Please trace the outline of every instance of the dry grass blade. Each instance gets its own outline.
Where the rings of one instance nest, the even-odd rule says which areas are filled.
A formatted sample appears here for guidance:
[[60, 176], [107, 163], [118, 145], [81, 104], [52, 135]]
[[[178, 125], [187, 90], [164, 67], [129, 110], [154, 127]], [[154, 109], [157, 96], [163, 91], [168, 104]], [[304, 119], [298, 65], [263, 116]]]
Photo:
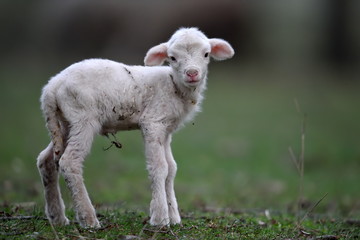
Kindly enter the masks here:
[[323, 197], [316, 202], [305, 214], [299, 223], [298, 227], [299, 227], [309, 214], [319, 205], [328, 194], [327, 192]]
[[114, 140], [111, 140], [108, 134], [106, 132], [105, 136], [110, 140], [111, 144], [109, 147], [105, 148], [102, 149], [105, 151], [109, 150], [112, 146], [115, 146], [120, 149], [121, 147], [122, 149], [122, 144], [118, 141], [115, 134], [111, 133], [112, 137], [113, 135]]
[[48, 221], [51, 227], [51, 229], [54, 235], [54, 238], [55, 240], [59, 240], [60, 239], [57, 233], [57, 230], [56, 232], [54, 225], [50, 222], [52, 221]]
[[[23, 220], [38, 219], [42, 219], [36, 216], [9, 216], [9, 217], [7, 216], [5, 217], [0, 217], [1, 222], [2, 221], [17, 220]], [[42, 218], [45, 220], [46, 220], [46, 218]]]
[[[304, 172], [305, 152], [305, 141], [306, 125], [306, 121], [307, 117], [306, 113], [303, 113], [298, 102], [296, 98], [295, 97], [294, 101], [297, 112], [302, 115], [301, 136], [301, 148], [299, 157], [297, 158], [294, 153], [291, 147], [289, 147], [289, 151], [291, 158], [295, 165], [299, 175], [299, 188], [297, 204], [297, 212], [299, 213], [301, 206], [301, 205], [303, 198], [303, 184]], [[301, 220], [300, 221], [300, 216], [298, 213], [298, 224], [300, 224]]]
[[293, 151], [292, 147], [290, 147], [288, 148], [292, 161], [293, 159], [294, 165], [295, 165], [297, 170], [300, 176], [301, 168], [302, 167], [300, 167], [297, 159]]
[[306, 218], [321, 202], [327, 195], [326, 193], [320, 200], [316, 202], [312, 208], [307, 211], [301, 219], [300, 218], [300, 214], [299, 214], [303, 197], [304, 193], [303, 194], [304, 186], [303, 182], [304, 174], [305, 150], [305, 146], [306, 126], [307, 114], [302, 112], [302, 111], [298, 102], [296, 98], [295, 97], [294, 102], [298, 113], [302, 115], [301, 136], [301, 146], [300, 155], [297, 159], [291, 147], [289, 147], [289, 151], [291, 158], [293, 161], [296, 167], [299, 174], [299, 189], [297, 205], [298, 216], [297, 221], [297, 228], [300, 228], [302, 223]]

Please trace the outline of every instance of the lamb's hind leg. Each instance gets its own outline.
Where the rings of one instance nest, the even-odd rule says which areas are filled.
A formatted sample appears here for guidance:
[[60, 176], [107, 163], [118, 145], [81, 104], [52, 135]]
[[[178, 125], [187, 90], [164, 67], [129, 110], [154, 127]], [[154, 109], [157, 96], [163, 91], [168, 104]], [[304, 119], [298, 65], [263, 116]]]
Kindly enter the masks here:
[[55, 161], [53, 155], [53, 143], [51, 142], [46, 149], [43, 150], [39, 155], [37, 159], [37, 166], [44, 186], [45, 200], [46, 201], [45, 210], [47, 217], [52, 224], [59, 225], [67, 225], [69, 222], [65, 215], [65, 208], [63, 200], [61, 194], [58, 181], [59, 179], [59, 175], [57, 163]]
[[74, 210], [75, 210], [77, 219], [82, 227], [100, 227], [100, 224], [96, 216], [95, 210], [91, 203], [91, 202], [84, 184], [82, 167], [84, 159], [90, 150], [94, 135], [95, 132], [94, 125], [90, 124], [81, 123], [81, 126], [72, 126], [70, 132], [67, 146], [59, 162], [59, 166], [62, 174], [71, 193], [74, 204]]
[[168, 173], [165, 184], [166, 193], [169, 212], [170, 223], [173, 224], [177, 224], [181, 223], [181, 218], [178, 210], [178, 206], [177, 201], [175, 196], [174, 185], [174, 181], [177, 169], [177, 166], [172, 154], [170, 143], [171, 143], [171, 136], [172, 135], [168, 136], [165, 145], [165, 153], [166, 159], [168, 166]]

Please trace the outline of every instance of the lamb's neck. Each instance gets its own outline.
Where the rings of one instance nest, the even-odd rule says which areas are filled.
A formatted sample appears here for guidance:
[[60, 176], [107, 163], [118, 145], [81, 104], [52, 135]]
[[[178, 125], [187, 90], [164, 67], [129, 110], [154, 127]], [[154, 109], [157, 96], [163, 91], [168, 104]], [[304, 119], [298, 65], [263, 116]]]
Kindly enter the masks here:
[[174, 87], [175, 89], [175, 93], [184, 101], [189, 103], [193, 105], [200, 105], [203, 99], [203, 93], [206, 88], [206, 79], [204, 79], [198, 86], [194, 87], [188, 87], [177, 83], [173, 80]]

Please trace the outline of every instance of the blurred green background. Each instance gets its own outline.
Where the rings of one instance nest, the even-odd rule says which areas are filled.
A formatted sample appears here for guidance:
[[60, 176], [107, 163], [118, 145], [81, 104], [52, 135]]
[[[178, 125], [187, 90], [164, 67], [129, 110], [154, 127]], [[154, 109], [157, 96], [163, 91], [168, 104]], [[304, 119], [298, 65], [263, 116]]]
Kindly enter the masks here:
[[[360, 2], [339, 0], [259, 1], [202, 0], [196, 1], [107, 1], [78, 0], [48, 1], [42, 0], [24, 1], [2, 0], [0, 7], [0, 204], [27, 202], [44, 203], [41, 183], [36, 167], [36, 156], [47, 145], [49, 140], [40, 109], [39, 99], [42, 86], [46, 84], [49, 78], [69, 65], [86, 58], [106, 58], [130, 64], [143, 64], [143, 57], [149, 48], [168, 39], [175, 30], [182, 26], [197, 26], [210, 37], [224, 38], [232, 44], [236, 53], [234, 59], [210, 64], [208, 88], [202, 111], [193, 122], [174, 135], [172, 147], [179, 168], [175, 186], [180, 207], [186, 210], [206, 207], [242, 209], [259, 208], [292, 209], [298, 197], [299, 176], [287, 148], [292, 147], [296, 155], [300, 154], [303, 115], [297, 111], [294, 99], [299, 103], [302, 112], [307, 114], [305, 148], [304, 205], [312, 205], [328, 194], [315, 211], [352, 216], [360, 214], [360, 60]], [[118, 138], [124, 147], [120, 150], [113, 148], [103, 151], [110, 143], [106, 138], [97, 137], [84, 167], [85, 182], [94, 203], [146, 209], [151, 197], [143, 153], [143, 147], [140, 132], [118, 132]], [[67, 191], [63, 188], [66, 204], [71, 205]]]

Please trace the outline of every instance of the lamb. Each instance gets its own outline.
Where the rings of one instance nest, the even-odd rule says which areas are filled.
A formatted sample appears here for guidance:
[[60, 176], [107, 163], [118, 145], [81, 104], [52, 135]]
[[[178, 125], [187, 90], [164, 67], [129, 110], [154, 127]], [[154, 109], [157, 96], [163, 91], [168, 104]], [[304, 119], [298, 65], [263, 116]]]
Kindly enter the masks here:
[[[140, 129], [144, 140], [147, 168], [151, 182], [152, 198], [150, 205], [150, 224], [162, 226], [182, 223], [174, 190], [174, 180], [177, 168], [170, 146], [172, 134], [184, 124], [192, 119], [195, 113], [199, 111], [207, 81], [207, 67], [211, 57], [217, 60], [224, 60], [234, 56], [234, 49], [224, 40], [215, 38], [209, 39], [196, 28], [181, 28], [173, 34], [169, 41], [153, 47], [147, 52], [144, 61], [146, 66], [130, 66], [105, 59], [90, 59], [73, 64], [52, 78], [43, 88], [41, 98], [41, 106], [52, 141], [37, 157], [37, 165], [44, 187], [45, 203], [45, 212], [50, 222], [56, 225], [68, 225], [69, 221], [64, 212], [65, 208], [59, 188], [59, 171], [64, 178], [71, 193], [77, 220], [82, 227], [101, 227], [83, 181], [82, 167], [84, 159], [89, 152], [94, 138], [96, 134], [105, 135], [114, 134], [118, 131]], [[170, 66], [161, 66], [166, 61]]]

